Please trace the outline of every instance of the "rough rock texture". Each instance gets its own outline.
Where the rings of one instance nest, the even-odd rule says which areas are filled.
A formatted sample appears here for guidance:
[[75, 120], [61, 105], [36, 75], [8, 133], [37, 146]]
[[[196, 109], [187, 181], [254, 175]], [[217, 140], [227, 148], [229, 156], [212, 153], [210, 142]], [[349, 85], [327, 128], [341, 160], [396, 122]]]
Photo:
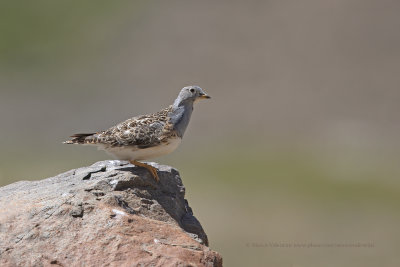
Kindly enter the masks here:
[[122, 161], [101, 161], [90, 166], [69, 171], [54, 177], [34, 182], [22, 181], [0, 188], [0, 266], [222, 266], [222, 257], [207, 247], [208, 243], [207, 237], [184, 197], [185, 190], [178, 172], [171, 167], [152, 164], [159, 169], [160, 183], [156, 183], [147, 170], [132, 165]]

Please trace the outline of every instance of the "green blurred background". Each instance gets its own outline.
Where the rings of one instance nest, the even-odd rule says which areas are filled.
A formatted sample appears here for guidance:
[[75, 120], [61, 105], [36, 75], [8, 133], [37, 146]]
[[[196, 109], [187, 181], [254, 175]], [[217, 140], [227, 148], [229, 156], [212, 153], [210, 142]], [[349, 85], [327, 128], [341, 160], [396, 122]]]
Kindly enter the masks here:
[[[387, 0], [283, 1], [88, 1], [26, 1], [2, 0], [0, 7], [0, 186], [21, 180], [41, 179], [110, 157], [94, 148], [62, 145], [63, 141], [72, 133], [100, 130], [135, 115], [153, 112], [172, 103], [181, 87], [192, 84], [199, 85], [214, 98], [210, 101], [204, 101], [197, 105], [183, 143], [176, 152], [156, 161], [179, 168], [187, 190], [187, 198], [209, 236], [211, 248], [221, 253], [226, 266], [400, 266], [400, 165], [399, 134], [400, 86], [400, 2]], [[293, 244], [310, 242], [317, 244], [336, 244], [369, 243], [373, 247], [277, 248], [270, 243]]]

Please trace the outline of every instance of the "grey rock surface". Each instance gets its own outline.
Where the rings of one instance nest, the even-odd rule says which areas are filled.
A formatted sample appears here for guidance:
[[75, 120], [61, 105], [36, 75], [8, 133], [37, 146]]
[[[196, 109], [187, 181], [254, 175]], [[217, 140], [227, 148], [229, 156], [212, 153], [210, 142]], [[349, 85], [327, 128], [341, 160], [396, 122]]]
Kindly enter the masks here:
[[156, 182], [146, 169], [134, 166], [127, 162], [114, 160], [98, 162], [90, 166], [69, 171], [53, 177], [38, 181], [22, 181], [0, 188], [0, 266], [45, 266], [49, 265], [68, 266], [162, 266], [222, 266], [222, 259], [219, 254], [209, 249], [207, 236], [185, 199], [185, 188], [177, 170], [167, 166], [150, 163], [159, 170], [160, 183]]

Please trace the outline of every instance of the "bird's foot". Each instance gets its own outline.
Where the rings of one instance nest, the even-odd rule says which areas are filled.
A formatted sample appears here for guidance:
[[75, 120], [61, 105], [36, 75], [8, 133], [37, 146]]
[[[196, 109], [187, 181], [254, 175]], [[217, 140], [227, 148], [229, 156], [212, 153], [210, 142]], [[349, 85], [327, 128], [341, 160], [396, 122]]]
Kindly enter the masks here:
[[134, 160], [130, 161], [133, 165], [146, 168], [152, 175], [156, 182], [159, 182], [159, 177], [156, 168], [148, 164], [144, 163]]

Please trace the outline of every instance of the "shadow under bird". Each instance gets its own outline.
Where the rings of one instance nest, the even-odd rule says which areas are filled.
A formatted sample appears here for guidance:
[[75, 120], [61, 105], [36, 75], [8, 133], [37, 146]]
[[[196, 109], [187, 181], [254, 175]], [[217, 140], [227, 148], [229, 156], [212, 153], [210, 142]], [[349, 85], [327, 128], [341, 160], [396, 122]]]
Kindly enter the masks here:
[[106, 130], [95, 133], [85, 133], [75, 134], [70, 137], [73, 139], [63, 142], [66, 144], [72, 144], [95, 145], [111, 154], [118, 159], [123, 160], [128, 160], [133, 164], [148, 169], [156, 181], [159, 181], [157, 169], [148, 164], [138, 161], [141, 160], [147, 160], [171, 153], [177, 148], [182, 139], [191, 117], [194, 103], [200, 99], [209, 99], [210, 97], [199, 86], [187, 86], [182, 89], [172, 105], [156, 113], [134, 117], [118, 124]]

